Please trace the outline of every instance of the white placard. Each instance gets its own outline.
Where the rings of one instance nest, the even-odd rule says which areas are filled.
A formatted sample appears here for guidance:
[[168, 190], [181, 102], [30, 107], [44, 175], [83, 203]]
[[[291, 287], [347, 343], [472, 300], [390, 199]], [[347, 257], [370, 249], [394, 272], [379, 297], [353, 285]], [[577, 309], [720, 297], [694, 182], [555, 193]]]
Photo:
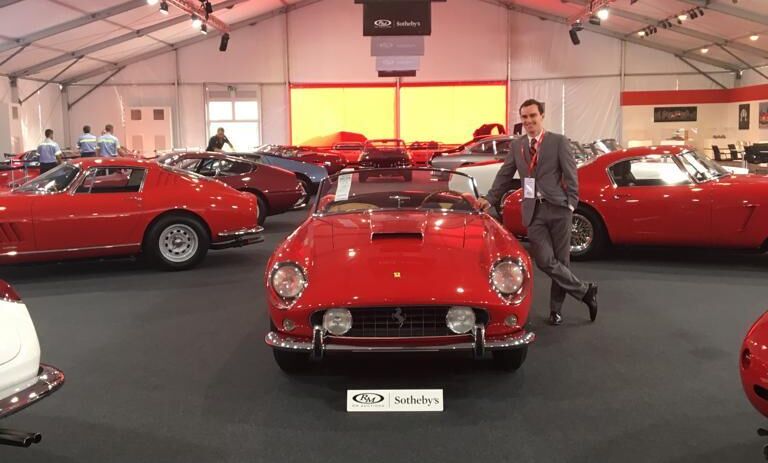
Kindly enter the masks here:
[[443, 389], [414, 389], [410, 390], [347, 390], [347, 412], [440, 412], [444, 410]]
[[338, 177], [337, 182], [337, 187], [335, 196], [334, 201], [344, 201], [348, 200], [349, 194], [351, 188], [352, 178], [352, 174], [343, 174]]

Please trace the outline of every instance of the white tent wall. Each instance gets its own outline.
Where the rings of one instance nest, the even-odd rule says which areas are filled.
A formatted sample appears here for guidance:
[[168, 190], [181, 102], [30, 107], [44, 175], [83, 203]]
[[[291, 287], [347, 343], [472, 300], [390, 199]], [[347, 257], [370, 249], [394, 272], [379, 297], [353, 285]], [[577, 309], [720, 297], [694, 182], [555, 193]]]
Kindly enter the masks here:
[[[433, 35], [425, 39], [426, 51], [418, 76], [403, 81], [481, 81], [510, 79], [509, 105], [511, 124], [517, 120], [517, 106], [528, 97], [542, 98], [547, 104], [547, 125], [550, 130], [561, 131], [582, 142], [601, 137], [621, 138], [621, 111], [619, 97], [621, 90], [663, 90], [712, 88], [717, 86], [673, 55], [586, 31], [580, 32], [581, 46], [571, 45], [567, 25], [508, 10], [500, 6], [477, 0], [454, 0], [433, 5]], [[349, 0], [323, 0], [248, 27], [233, 31], [227, 53], [219, 53], [217, 37], [127, 67], [76, 105], [69, 113], [72, 137], [86, 121], [97, 127], [109, 121], [118, 125], [122, 117], [121, 107], [153, 103], [172, 107], [179, 120], [174, 126], [175, 144], [179, 146], [202, 146], [206, 141], [204, 84], [208, 83], [261, 84], [262, 132], [264, 142], [284, 143], [289, 141], [289, 109], [285, 83], [288, 70], [291, 83], [337, 83], [384, 82], [376, 76], [374, 57], [370, 57], [370, 39], [362, 36], [362, 7]], [[728, 87], [735, 85], [734, 74], [699, 62], [693, 62]], [[77, 85], [68, 90], [72, 102], [89, 88]], [[102, 75], [87, 82], [96, 84], [107, 75]], [[177, 69], [181, 85], [176, 96]]]
[[[768, 79], [760, 75], [756, 72], [752, 70], [744, 70], [742, 78], [738, 81], [737, 85], [741, 87], [768, 84]], [[768, 75], [768, 66], [763, 66], [765, 67], [758, 68], [763, 74]]]
[[69, 145], [64, 139], [65, 134], [62, 104], [63, 96], [58, 84], [50, 84], [38, 90], [42, 84], [41, 82], [19, 79], [18, 84], [19, 97], [23, 99], [29, 97], [21, 106], [20, 110], [21, 128], [21, 137], [24, 150], [35, 149], [44, 137], [44, 131], [49, 128], [54, 130], [54, 137], [63, 148]]

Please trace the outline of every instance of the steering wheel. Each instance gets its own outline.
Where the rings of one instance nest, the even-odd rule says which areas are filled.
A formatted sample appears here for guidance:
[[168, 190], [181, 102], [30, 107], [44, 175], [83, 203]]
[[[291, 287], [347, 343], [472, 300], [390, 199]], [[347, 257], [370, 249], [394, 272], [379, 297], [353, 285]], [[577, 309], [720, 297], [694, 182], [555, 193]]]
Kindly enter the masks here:
[[418, 208], [420, 209], [430, 202], [439, 203], [442, 201], [435, 201], [434, 199], [444, 195], [446, 200], [442, 202], [449, 202], [453, 205], [460, 203], [462, 201], [467, 201], [458, 192], [450, 191], [440, 191], [431, 193], [426, 196], [422, 201]]

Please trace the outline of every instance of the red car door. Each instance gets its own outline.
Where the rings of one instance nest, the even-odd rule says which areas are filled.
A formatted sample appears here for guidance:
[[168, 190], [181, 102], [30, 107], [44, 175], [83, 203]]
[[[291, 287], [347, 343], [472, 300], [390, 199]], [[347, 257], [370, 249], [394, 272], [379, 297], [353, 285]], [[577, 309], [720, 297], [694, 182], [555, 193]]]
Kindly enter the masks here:
[[620, 161], [608, 168], [614, 187], [606, 196], [609, 201], [605, 208], [606, 222], [611, 232], [611, 237], [616, 244], [682, 245], [691, 246], [708, 245], [711, 241], [711, 190], [703, 185], [695, 183], [674, 160], [673, 156], [663, 155], [653, 155], [640, 158]]
[[81, 249], [117, 246], [135, 245], [141, 242], [141, 231], [139, 227], [143, 225], [142, 186], [146, 173], [146, 169], [117, 168], [91, 168], [86, 174], [75, 190], [51, 195], [43, 195], [36, 197], [33, 205], [34, 227], [38, 250], [45, 251], [64, 249]]

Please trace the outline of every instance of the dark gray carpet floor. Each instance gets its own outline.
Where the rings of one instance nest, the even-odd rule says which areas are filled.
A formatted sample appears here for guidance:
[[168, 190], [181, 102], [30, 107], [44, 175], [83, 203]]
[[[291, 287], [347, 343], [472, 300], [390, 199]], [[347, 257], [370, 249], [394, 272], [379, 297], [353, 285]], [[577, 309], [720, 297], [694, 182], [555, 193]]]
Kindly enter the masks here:
[[[120, 260], [0, 267], [0, 277], [10, 281], [23, 296], [36, 322], [45, 361], [64, 369], [68, 383], [56, 395], [3, 422], [2, 426], [43, 432], [43, 443], [30, 449], [0, 448], [0, 462], [331, 462], [464, 462], [471, 461], [562, 462], [760, 462], [763, 441], [754, 431], [765, 422], [750, 406], [741, 392], [737, 361], [740, 342], [751, 323], [768, 307], [768, 256], [692, 251], [621, 249], [609, 260], [574, 264], [577, 274], [600, 283], [601, 312], [597, 324], [588, 324], [585, 307], [570, 300], [565, 308], [566, 324], [555, 329], [544, 324], [549, 286], [538, 272], [533, 325], [539, 336], [522, 370], [509, 376], [464, 357], [390, 356], [337, 358], [311, 374], [289, 378], [278, 369], [262, 339], [268, 324], [263, 295], [263, 269], [270, 252], [305, 216], [302, 211], [269, 219], [266, 242], [249, 248], [212, 252], [201, 267], [184, 273], [161, 273], [130, 260]], [[346, 414], [345, 389], [364, 388], [445, 388], [445, 412], [437, 414]]]

